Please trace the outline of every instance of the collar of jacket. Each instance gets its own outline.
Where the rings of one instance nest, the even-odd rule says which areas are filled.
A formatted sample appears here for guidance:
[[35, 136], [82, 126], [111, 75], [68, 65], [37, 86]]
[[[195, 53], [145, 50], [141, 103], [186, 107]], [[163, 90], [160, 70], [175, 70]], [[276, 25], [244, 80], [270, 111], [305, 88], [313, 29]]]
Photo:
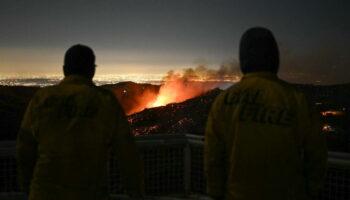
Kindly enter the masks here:
[[83, 76], [77, 75], [68, 75], [70, 76], [66, 76], [60, 83], [61, 84], [81, 84], [90, 85], [94, 85], [94, 83], [89, 79]]
[[245, 74], [244, 73], [244, 77], [243, 75], [242, 80], [253, 77], [259, 77], [263, 78], [276, 80], [278, 79], [277, 74], [270, 72], [254, 72]]

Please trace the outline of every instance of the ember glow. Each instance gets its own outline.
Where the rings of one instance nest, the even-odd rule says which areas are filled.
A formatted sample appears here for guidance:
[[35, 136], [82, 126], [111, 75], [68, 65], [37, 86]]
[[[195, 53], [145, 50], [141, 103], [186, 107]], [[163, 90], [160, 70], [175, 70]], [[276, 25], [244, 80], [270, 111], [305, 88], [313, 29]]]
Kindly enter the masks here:
[[323, 115], [321, 116], [336, 116], [343, 115], [346, 113], [343, 111], [324, 111], [320, 113]]
[[153, 107], [164, 106], [170, 103], [178, 103], [197, 96], [217, 87], [220, 85], [216, 82], [200, 82], [188, 81], [182, 77], [180, 77], [175, 75], [170, 77], [169, 76], [170, 80], [168, 80], [161, 86], [157, 97], [154, 101], [149, 103], [147, 107]]

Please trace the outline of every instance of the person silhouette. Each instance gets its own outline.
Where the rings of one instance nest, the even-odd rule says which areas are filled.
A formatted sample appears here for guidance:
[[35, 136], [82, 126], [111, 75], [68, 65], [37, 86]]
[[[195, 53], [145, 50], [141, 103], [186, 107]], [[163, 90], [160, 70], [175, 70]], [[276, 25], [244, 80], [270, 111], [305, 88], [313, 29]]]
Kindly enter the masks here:
[[29, 195], [29, 200], [39, 200], [43, 199], [58, 200], [80, 199], [85, 200], [108, 199], [109, 194], [108, 181], [108, 164], [111, 150], [115, 156], [125, 177], [125, 186], [130, 196], [143, 196], [143, 170], [142, 163], [123, 110], [112, 92], [95, 86], [92, 80], [95, 73], [95, 56], [93, 50], [86, 46], [78, 44], [69, 48], [65, 54], [63, 70], [65, 78], [57, 85], [41, 88], [32, 98], [25, 113], [17, 138], [16, 147], [17, 151], [16, 155], [18, 168], [18, 174], [20, 186], [25, 193]]
[[205, 134], [205, 172], [207, 180], [207, 193], [216, 199], [238, 200], [253, 199], [267, 200], [282, 199], [308, 199], [317, 194], [322, 185], [326, 170], [327, 156], [327, 150], [325, 138], [321, 131], [320, 118], [314, 107], [304, 95], [290, 84], [278, 78], [277, 74], [279, 67], [279, 53], [277, 43], [271, 31], [261, 27], [254, 27], [246, 31], [241, 38], [239, 56], [241, 69], [243, 76], [240, 81], [223, 92], [215, 99], [208, 117]]

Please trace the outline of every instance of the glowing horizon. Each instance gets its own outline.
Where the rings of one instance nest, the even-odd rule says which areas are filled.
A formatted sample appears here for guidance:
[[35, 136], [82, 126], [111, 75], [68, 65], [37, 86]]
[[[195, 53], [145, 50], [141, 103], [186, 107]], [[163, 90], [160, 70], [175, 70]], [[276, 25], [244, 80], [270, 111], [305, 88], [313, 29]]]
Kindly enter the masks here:
[[291, 82], [302, 83], [309, 83], [336, 84], [349, 82], [350, 67], [350, 59], [348, 55], [349, 37], [348, 21], [349, 17], [347, 2], [321, 1], [317, 3], [302, 1], [291, 1], [285, 2], [274, 0], [270, 2], [230, 1], [229, 0], [220, 2], [209, 0], [193, 1], [99, 1], [87, 0], [83, 2], [62, 0], [53, 2], [5, 1], [1, 3], [3, 8], [0, 14], [0, 24], [2, 28], [2, 33], [0, 37], [0, 76], [8, 75], [19, 77], [52, 75], [62, 77], [63, 58], [66, 50], [74, 44], [83, 44], [91, 47], [95, 53], [97, 66], [96, 75], [105, 74], [164, 74], [171, 70], [178, 70], [184, 68], [193, 68], [203, 64], [209, 68], [216, 68], [228, 60], [239, 58], [239, 41], [245, 31], [250, 28], [256, 26], [266, 27], [272, 31], [276, 38], [280, 52], [281, 78]]

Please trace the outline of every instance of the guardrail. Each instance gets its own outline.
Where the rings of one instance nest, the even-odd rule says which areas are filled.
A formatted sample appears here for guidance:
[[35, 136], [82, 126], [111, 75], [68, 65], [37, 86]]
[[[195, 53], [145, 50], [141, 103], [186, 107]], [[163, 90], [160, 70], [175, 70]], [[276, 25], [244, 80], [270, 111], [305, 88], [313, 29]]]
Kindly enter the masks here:
[[[144, 161], [145, 181], [145, 190], [147, 195], [152, 196], [163, 196], [182, 197], [198, 199], [205, 199], [205, 196], [200, 196], [205, 194], [205, 182], [203, 172], [203, 137], [194, 135], [153, 135], [151, 136], [141, 136], [135, 137]], [[328, 164], [328, 168], [325, 187], [316, 199], [321, 200], [350, 200], [350, 154], [335, 152], [329, 152]], [[10, 141], [8, 142], [0, 142], [0, 199], [23, 199], [23, 195], [19, 193], [16, 177], [16, 166], [14, 157], [15, 153], [15, 142]], [[118, 171], [118, 164], [114, 159], [111, 162], [110, 180], [111, 196], [122, 200], [121, 194], [123, 194], [122, 179]]]

